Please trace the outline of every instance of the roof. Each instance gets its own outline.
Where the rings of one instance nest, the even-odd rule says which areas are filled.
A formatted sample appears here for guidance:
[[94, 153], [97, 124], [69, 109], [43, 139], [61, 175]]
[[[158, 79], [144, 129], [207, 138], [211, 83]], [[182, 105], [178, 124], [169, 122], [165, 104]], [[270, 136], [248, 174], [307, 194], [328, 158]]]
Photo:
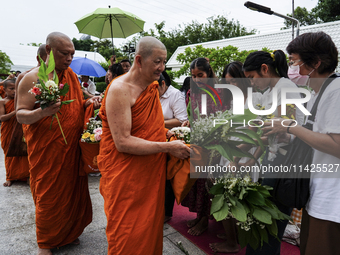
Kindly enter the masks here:
[[[178, 47], [167, 63], [167, 68], [171, 68], [178, 69], [183, 66], [176, 59], [179, 54], [184, 52], [185, 48], [190, 47], [194, 47], [201, 44], [205, 48], [214, 48], [218, 47], [222, 48], [231, 45], [237, 47], [240, 51], [247, 50], [260, 50], [265, 47], [272, 50], [276, 50], [280, 49], [286, 52], [286, 48], [292, 39], [292, 29], [286, 29], [278, 32], [267, 34], [263, 34], [244, 36], [226, 39], [207, 42], [203, 43], [187, 45]], [[313, 32], [322, 31], [330, 35], [338, 49], [340, 49], [340, 21], [331, 22], [308, 26], [300, 27], [300, 34], [308, 32]], [[180, 78], [179, 82], [184, 79]]]
[[[10, 70], [18, 70], [22, 72], [30, 69], [37, 66], [37, 61], [36, 59], [38, 47], [34, 46], [16, 45], [6, 45], [0, 42], [0, 50], [6, 53], [9, 57], [13, 63]], [[76, 50], [74, 56], [75, 57], [86, 57], [99, 63], [102, 62], [106, 62], [105, 58], [100, 54], [96, 52], [80, 51]]]

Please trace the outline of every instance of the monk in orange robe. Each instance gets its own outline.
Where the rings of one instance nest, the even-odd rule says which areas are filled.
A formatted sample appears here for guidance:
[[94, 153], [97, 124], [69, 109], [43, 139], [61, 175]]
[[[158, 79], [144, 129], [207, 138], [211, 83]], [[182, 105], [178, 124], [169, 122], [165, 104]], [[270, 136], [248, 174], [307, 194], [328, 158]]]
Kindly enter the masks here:
[[21, 157], [7, 157], [6, 155], [8, 151], [14, 125], [16, 124], [16, 120], [14, 104], [15, 88], [15, 79], [7, 79], [4, 84], [4, 89], [7, 95], [5, 99], [0, 100], [0, 121], [2, 122], [1, 129], [1, 145], [3, 149], [5, 156], [6, 181], [3, 185], [7, 187], [11, 186], [13, 181], [15, 180], [27, 178], [29, 175], [29, 166], [27, 156]]
[[[28, 157], [30, 165], [31, 189], [36, 208], [36, 232], [39, 249], [38, 255], [52, 254], [50, 249], [72, 243], [79, 244], [79, 237], [85, 228], [92, 220], [92, 208], [88, 188], [88, 179], [85, 173], [80, 172], [80, 149], [78, 143], [83, 129], [84, 113], [84, 108], [99, 98], [92, 98], [85, 103], [77, 76], [69, 67], [75, 51], [73, 44], [69, 37], [59, 32], [55, 32], [48, 35], [46, 42], [46, 50], [48, 57], [52, 49], [55, 60], [55, 69], [62, 84], [67, 83], [70, 87], [66, 96], [60, 98], [61, 101], [75, 99], [71, 104], [65, 105], [60, 109], [60, 101], [51, 105], [43, 110], [35, 104], [35, 96], [28, 92], [37, 80], [38, 67], [25, 75], [19, 84], [17, 107], [17, 118], [20, 123], [29, 124], [24, 131], [28, 149]], [[55, 119], [50, 130], [52, 115], [57, 113], [68, 144], [65, 144], [63, 136]]]
[[112, 255], [141, 254], [162, 254], [163, 236], [164, 205], [166, 170], [166, 152], [183, 159], [189, 157], [190, 149], [181, 141], [166, 142], [164, 122], [158, 91], [158, 80], [165, 67], [165, 62], [167, 54], [165, 46], [159, 41], [152, 37], [143, 37], [137, 45], [135, 60], [132, 67], [128, 73], [113, 80], [107, 90], [100, 112], [100, 116], [103, 122], [103, 131], [98, 160], [99, 169], [102, 175], [100, 182], [100, 191], [104, 199], [104, 208], [107, 218], [107, 225], [106, 232], [108, 243], [108, 254]]

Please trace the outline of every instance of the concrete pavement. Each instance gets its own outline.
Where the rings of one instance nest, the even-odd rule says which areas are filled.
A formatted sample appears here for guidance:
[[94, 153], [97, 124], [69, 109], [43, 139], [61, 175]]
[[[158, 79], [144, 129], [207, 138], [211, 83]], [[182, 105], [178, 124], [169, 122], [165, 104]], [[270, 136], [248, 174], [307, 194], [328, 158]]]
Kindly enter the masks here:
[[[36, 255], [37, 247], [35, 231], [35, 214], [33, 201], [29, 187], [26, 183], [16, 182], [10, 187], [5, 187], [1, 184], [5, 181], [4, 155], [2, 150], [0, 150], [0, 239], [0, 255]], [[103, 199], [99, 191], [99, 183], [100, 177], [89, 177], [89, 188], [92, 201], [93, 211], [93, 221], [84, 231], [80, 238], [81, 245], [68, 245], [52, 251], [54, 255], [103, 255], [107, 254], [107, 242], [105, 233], [106, 219], [103, 208]], [[181, 255], [185, 253], [178, 248], [177, 244], [180, 240], [184, 248], [190, 255], [202, 255], [206, 254], [198, 248], [169, 225], [165, 223], [163, 234], [163, 254], [168, 255]]]

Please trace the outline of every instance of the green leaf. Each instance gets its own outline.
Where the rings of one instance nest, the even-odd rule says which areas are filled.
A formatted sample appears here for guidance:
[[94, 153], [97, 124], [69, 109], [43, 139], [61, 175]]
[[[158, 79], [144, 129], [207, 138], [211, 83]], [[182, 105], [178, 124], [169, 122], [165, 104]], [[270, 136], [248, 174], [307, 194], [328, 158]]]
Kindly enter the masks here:
[[199, 105], [197, 101], [196, 104], [197, 106], [194, 110], [195, 115], [196, 113], [197, 119], [198, 120], [200, 120], [200, 116]]
[[270, 213], [265, 210], [258, 208], [254, 208], [253, 215], [256, 219], [263, 223], [268, 224], [272, 224], [272, 217]]
[[257, 186], [256, 188], [258, 191], [259, 192], [264, 196], [262, 197], [266, 197], [264, 198], [269, 197], [271, 196], [271, 195], [267, 189], [265, 187], [261, 186]]
[[[46, 76], [47, 75], [52, 72], [55, 68], [55, 63], [52, 49], [51, 49], [49, 57], [48, 66], [45, 72]], [[57, 82], [56, 84], [58, 84]]]
[[246, 231], [240, 228], [240, 225], [238, 228], [238, 240], [241, 247], [242, 248], [246, 247], [250, 241], [251, 237], [252, 239], [251, 231]]
[[67, 84], [68, 83], [64, 84], [63, 90], [62, 88], [59, 93], [61, 96], [64, 96], [68, 93], [69, 89], [69, 85]]
[[258, 142], [258, 143], [263, 151], [265, 151], [265, 148], [262, 141], [260, 136], [255, 132], [252, 130], [245, 128], [243, 129], [237, 129], [237, 131], [241, 131], [245, 133], [250, 137], [253, 139], [257, 140]]
[[59, 85], [59, 79], [57, 74], [55, 70], [53, 72], [53, 79], [55, 83], [55, 84]]
[[221, 209], [218, 211], [214, 213], [213, 212], [213, 217], [214, 217], [216, 221], [220, 221], [225, 219], [228, 216], [229, 212], [229, 207], [227, 203], [224, 203]]
[[46, 81], [48, 80], [48, 76], [46, 74], [46, 65], [44, 61], [42, 60], [40, 56], [39, 57], [40, 65], [37, 76], [38, 76], [40, 80]]
[[245, 194], [247, 194], [247, 192], [245, 188], [243, 187], [242, 187], [239, 195], [239, 199], [242, 200]]
[[61, 105], [66, 105], [71, 103], [77, 99], [71, 99], [73, 100], [69, 100], [63, 101], [62, 100]]
[[248, 195], [244, 198], [251, 204], [263, 206], [261, 205], [265, 205], [265, 200], [261, 193], [256, 191], [248, 190]]
[[230, 195], [228, 197], [230, 201], [233, 206], [237, 206], [236, 205], [237, 200], [234, 196]]
[[222, 207], [224, 203], [224, 195], [222, 194], [218, 194], [220, 195], [216, 195], [212, 200], [210, 214], [214, 214], [212, 213], [219, 211]]
[[261, 241], [260, 245], [261, 247], [263, 246], [263, 242], [264, 242], [268, 243], [268, 234], [266, 229], [264, 228], [262, 229], [260, 225], [256, 224], [255, 225], [257, 230], [260, 236], [260, 241]]
[[249, 242], [249, 245], [255, 250], [257, 249], [260, 243], [261, 238], [259, 232], [258, 232], [256, 227], [251, 227], [251, 236], [252, 236]]
[[236, 201], [236, 206], [233, 206], [229, 209], [231, 209], [231, 212], [236, 219], [241, 222], [245, 222], [247, 220], [247, 216], [246, 211], [241, 203], [237, 200]]
[[228, 136], [233, 137], [237, 137], [245, 142], [247, 142], [247, 143], [256, 145], [256, 142], [250, 137], [246, 134], [239, 132], [228, 132]]
[[216, 183], [218, 184], [213, 185], [209, 191], [210, 194], [214, 195], [223, 194], [224, 192], [224, 187], [223, 183]]
[[215, 150], [219, 152], [222, 156], [226, 158], [230, 161], [234, 161], [233, 156], [230, 152], [229, 146], [225, 144], [209, 144], [211, 145], [207, 145], [203, 147], [207, 149], [208, 150]]
[[280, 219], [279, 216], [279, 215], [276, 209], [271, 208], [264, 206], [265, 207], [261, 207], [268, 212], [269, 213], [270, 213], [273, 219]]
[[268, 231], [272, 236], [277, 237], [278, 231], [276, 220], [273, 220], [272, 224], [268, 225], [266, 225], [266, 227]]

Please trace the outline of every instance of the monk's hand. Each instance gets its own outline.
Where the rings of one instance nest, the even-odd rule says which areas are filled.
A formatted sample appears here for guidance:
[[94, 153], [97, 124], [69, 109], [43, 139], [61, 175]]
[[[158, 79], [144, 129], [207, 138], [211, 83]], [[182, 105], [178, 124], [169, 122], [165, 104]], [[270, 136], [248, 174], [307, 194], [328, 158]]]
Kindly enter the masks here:
[[182, 127], [190, 127], [190, 122], [187, 120], [183, 122], [181, 126]]
[[190, 149], [189, 147], [185, 145], [184, 141], [180, 140], [177, 140], [169, 142], [170, 147], [169, 152], [171, 154], [176, 157], [181, 159], [185, 159], [189, 157], [190, 155]]
[[95, 96], [87, 100], [86, 105], [86, 107], [93, 103], [94, 109], [96, 109], [100, 108], [101, 104], [102, 98], [101, 96]]
[[175, 133], [173, 131], [169, 130], [168, 130], [166, 134], [166, 138], [169, 139], [171, 139], [169, 138], [175, 135]]
[[42, 110], [42, 116], [44, 117], [51, 116], [57, 113], [60, 109], [61, 105], [61, 101], [59, 100], [58, 99], [56, 103], [52, 103], [47, 107]]

